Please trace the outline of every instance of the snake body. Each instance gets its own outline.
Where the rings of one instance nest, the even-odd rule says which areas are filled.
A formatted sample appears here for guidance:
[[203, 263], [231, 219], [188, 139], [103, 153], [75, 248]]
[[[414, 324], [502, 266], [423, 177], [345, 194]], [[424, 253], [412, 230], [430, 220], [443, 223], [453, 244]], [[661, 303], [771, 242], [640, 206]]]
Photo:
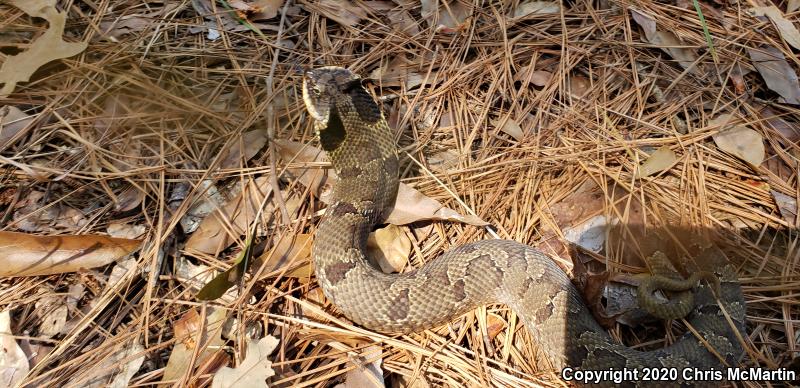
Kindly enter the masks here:
[[[356, 74], [346, 69], [332, 66], [306, 71], [303, 84], [303, 97], [307, 110], [314, 120], [322, 145], [340, 179], [333, 189], [333, 198], [317, 230], [312, 254], [317, 279], [325, 294], [341, 312], [355, 323], [380, 332], [405, 333], [418, 331], [445, 323], [465, 312], [486, 303], [504, 303], [519, 315], [552, 368], [601, 371], [613, 369], [676, 368], [720, 369], [726, 366], [736, 366], [743, 352], [740, 337], [744, 331], [745, 306], [735, 269], [717, 255], [696, 258], [700, 270], [714, 274], [720, 281], [715, 285], [700, 284], [696, 287], [694, 307], [686, 320], [692, 329], [668, 347], [651, 351], [637, 351], [615, 342], [597, 322], [566, 274], [549, 258], [534, 248], [510, 240], [486, 240], [459, 246], [413, 271], [397, 274], [386, 274], [370, 265], [365, 256], [367, 236], [375, 224], [386, 218], [394, 203], [399, 183], [398, 160], [395, 141], [379, 107]], [[681, 377], [671, 383], [685, 385], [702, 385]], [[648, 381], [628, 381], [629, 385], [647, 385]], [[664, 381], [648, 383], [664, 386]]]

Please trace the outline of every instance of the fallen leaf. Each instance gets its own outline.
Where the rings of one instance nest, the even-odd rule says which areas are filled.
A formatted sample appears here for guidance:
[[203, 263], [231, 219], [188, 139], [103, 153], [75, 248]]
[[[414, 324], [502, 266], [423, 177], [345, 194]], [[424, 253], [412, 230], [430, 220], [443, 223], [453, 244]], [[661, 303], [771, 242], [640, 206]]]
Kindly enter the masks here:
[[466, 28], [467, 26], [466, 20], [472, 13], [472, 7], [465, 4], [458, 0], [447, 3], [443, 0], [439, 10], [439, 22], [435, 29], [437, 32], [454, 33]]
[[398, 6], [394, 2], [386, 0], [368, 0], [360, 2], [370, 10], [374, 12], [386, 12], [396, 8]]
[[15, 204], [14, 225], [19, 229], [25, 231], [35, 231], [39, 230], [41, 224], [48, 224], [52, 219], [49, 209], [43, 210], [45, 193], [40, 191], [32, 191], [20, 197], [19, 201]]
[[208, 28], [208, 32], [206, 36], [209, 41], [215, 41], [221, 37], [220, 31], [215, 28], [213, 28], [214, 22], [212, 21], [207, 20], [206, 19], [205, 24], [209, 26]]
[[637, 24], [642, 28], [646, 40], [650, 40], [655, 34], [657, 30], [657, 25], [655, 21], [652, 17], [645, 13], [641, 11], [632, 8], [630, 9], [632, 17]]
[[241, 236], [246, 234], [249, 226], [253, 221], [262, 203], [272, 193], [272, 187], [267, 176], [263, 176], [252, 180], [246, 179], [240, 183], [243, 187], [237, 196], [230, 200], [222, 207], [216, 209], [203, 219], [197, 229], [191, 236], [185, 246], [187, 250], [192, 250], [209, 254], [216, 254], [229, 246]]
[[154, 26], [154, 20], [153, 16], [145, 15], [127, 15], [120, 18], [116, 18], [100, 22], [99, 27], [100, 30], [105, 36], [113, 38], [112, 41], [117, 40], [128, 34], [141, 32]]
[[503, 118], [489, 120], [490, 122], [495, 128], [499, 128], [503, 132], [511, 136], [517, 141], [521, 141], [524, 137], [524, 133], [522, 129], [519, 124], [515, 120], [511, 118], [507, 118], [503, 123]]
[[740, 95], [745, 94], [746, 88], [744, 76], [752, 71], [748, 70], [750, 69], [745, 68], [738, 62], [731, 70], [730, 74], [730, 78], [731, 82], [734, 86], [735, 94]]
[[[202, 15], [204, 19], [204, 26], [190, 26], [188, 29], [189, 33], [194, 34], [208, 31], [208, 39], [213, 41], [217, 39], [221, 36], [220, 31], [237, 32], [243, 32], [255, 30], [266, 30], [277, 31], [278, 27], [271, 23], [266, 24], [254, 22], [257, 20], [264, 19], [267, 14], [263, 15], [258, 13], [252, 14], [241, 15], [242, 12], [228, 11], [218, 6], [215, 11], [211, 6], [209, 1], [191, 1], [192, 6], [198, 15]], [[287, 15], [298, 14], [299, 7], [293, 6], [287, 7]]]
[[782, 145], [786, 147], [790, 147], [790, 145], [800, 142], [800, 126], [797, 122], [791, 121], [787, 121], [771, 109], [769, 107], [765, 107], [761, 112], [761, 116], [766, 120], [768, 124], [778, 132], [781, 135], [774, 138]]
[[114, 211], [124, 213], [133, 210], [141, 204], [145, 197], [145, 193], [132, 185], [116, 196], [115, 200]]
[[564, 238], [568, 241], [587, 250], [599, 253], [605, 246], [606, 236], [606, 229], [608, 221], [605, 215], [597, 215], [577, 225], [563, 228]]
[[[312, 195], [318, 198], [325, 203], [329, 203], [332, 192], [332, 183], [338, 180], [334, 170], [330, 169], [301, 167], [303, 168], [288, 168], [287, 171], [291, 174], [304, 186], [310, 188]], [[275, 144], [282, 160], [287, 163], [308, 163], [320, 164], [328, 162], [325, 152], [315, 147], [305, 144], [292, 141], [276, 139]]]
[[[344, 26], [349, 27], [353, 27], [368, 16], [366, 11], [352, 2], [343, 0], [320, 0], [313, 4], [313, 10], [317, 11], [327, 18], [331, 19]], [[303, 6], [305, 7], [308, 5], [304, 3]]]
[[108, 235], [115, 238], [136, 239], [143, 236], [146, 231], [145, 225], [139, 224], [135, 225], [115, 222], [111, 222], [108, 226], [106, 231]]
[[[102, 358], [100, 363], [91, 367], [92, 374], [87, 382], [85, 375], [79, 374], [72, 380], [66, 383], [65, 386], [78, 386], [86, 388], [125, 388], [129, 386], [130, 379], [137, 373], [143, 363], [145, 358], [144, 349], [138, 337], [133, 337], [131, 340], [117, 344], [112, 353]], [[142, 354], [134, 359], [133, 355]], [[120, 341], [115, 338], [108, 341]]]
[[438, 201], [426, 196], [418, 191], [400, 182], [395, 206], [385, 221], [385, 222], [397, 225], [404, 225], [419, 221], [429, 220], [456, 221], [472, 225], [481, 226], [488, 225], [489, 223], [474, 215], [463, 215], [449, 208], [445, 207]]
[[674, 33], [670, 31], [657, 31], [654, 35], [650, 42], [663, 50], [679, 63], [683, 68], [688, 69], [693, 68], [694, 64], [697, 59], [697, 55], [693, 49], [685, 47], [679, 47], [684, 45]]
[[558, 14], [561, 10], [559, 3], [551, 1], [525, 1], [516, 6], [510, 16], [513, 18], [521, 18], [533, 14], [537, 15], [550, 14]]
[[29, 371], [30, 366], [27, 358], [21, 347], [17, 343], [11, 328], [11, 321], [10, 310], [5, 310], [0, 313], [0, 349], [3, 349], [0, 353], [0, 386], [5, 387], [16, 387], [25, 378]]
[[155, 12], [145, 13], [129, 14], [119, 17], [115, 17], [110, 20], [105, 20], [100, 22], [99, 27], [100, 31], [105, 35], [113, 38], [112, 40], [118, 39], [127, 34], [136, 33], [140, 32], [158, 25], [159, 19], [180, 7], [181, 3], [166, 3]]
[[516, 81], [529, 82], [529, 83], [539, 87], [543, 87], [549, 83], [553, 76], [552, 72], [541, 70], [533, 70], [533, 66], [531, 65], [529, 66], [525, 66], [519, 69], [519, 71], [513, 76], [513, 80]]
[[0, 106], [0, 152], [16, 138], [20, 138], [23, 134], [21, 132], [32, 122], [35, 116], [30, 116], [24, 113], [16, 107], [12, 106]]
[[230, 146], [227, 150], [225, 156], [221, 161], [219, 166], [223, 169], [233, 168], [237, 168], [257, 154], [266, 143], [267, 137], [266, 129], [261, 129], [243, 133], [240, 139], [236, 139], [231, 142]]
[[666, 170], [672, 166], [677, 160], [677, 156], [666, 144], [651, 154], [645, 162], [640, 165], [636, 173], [636, 177], [639, 178], [646, 177]]
[[[28, 361], [28, 365], [35, 366], [47, 359], [48, 355], [53, 351], [55, 345], [43, 343], [39, 341], [33, 341], [25, 339], [21, 339], [19, 344], [26, 356]], [[5, 387], [9, 385], [4, 385], [4, 380], [2, 376], [4, 362], [0, 356], [0, 386]], [[12, 384], [11, 386], [16, 386]]]
[[264, 267], [263, 274], [270, 274], [277, 271], [281, 271], [288, 266], [288, 270], [284, 274], [284, 276], [296, 278], [308, 278], [314, 272], [311, 263], [311, 252], [313, 237], [309, 234], [284, 234], [278, 238], [273, 248], [265, 251], [263, 255], [257, 259]]
[[439, 129], [456, 129], [456, 121], [454, 113], [448, 109], [441, 113], [437, 119], [436, 112], [433, 112], [433, 109], [429, 109], [422, 112], [416, 108], [412, 111], [413, 115], [417, 117], [416, 120], [418, 124], [427, 131], [437, 129], [437, 123]]
[[412, 245], [411, 241], [401, 228], [392, 224], [390, 224], [385, 227], [376, 230], [369, 235], [367, 242], [367, 256], [373, 263], [377, 263], [381, 270], [386, 273], [398, 272], [408, 264], [408, 259], [411, 252]]
[[507, 325], [506, 321], [502, 318], [495, 314], [487, 314], [487, 334], [489, 339], [493, 340]]
[[77, 231], [83, 228], [88, 222], [83, 212], [77, 209], [70, 207], [61, 208], [61, 211], [55, 219], [54, 226], [62, 230], [73, 231]]
[[569, 227], [576, 221], [585, 219], [590, 216], [595, 214], [598, 210], [602, 209], [605, 201], [600, 188], [595, 181], [588, 178], [561, 200], [550, 205], [549, 209], [556, 224], [560, 228]]
[[460, 156], [455, 150], [447, 149], [440, 152], [436, 152], [427, 157], [426, 160], [430, 170], [439, 173], [444, 173], [454, 168], [458, 168]]
[[770, 190], [773, 197], [783, 219], [785, 221], [790, 225], [795, 225], [798, 213], [797, 199], [782, 193], [774, 190]]
[[[547, 228], [542, 239], [535, 244], [536, 248], [555, 257], [570, 257], [570, 248], [560, 236], [571, 229], [575, 223], [585, 220], [594, 215], [603, 209], [605, 201], [600, 189], [595, 180], [587, 179], [562, 199], [549, 205], [549, 212], [553, 220], [552, 226]], [[577, 231], [571, 232], [570, 239], [577, 241], [581, 233]], [[568, 267], [572, 267], [571, 263], [563, 263]]]
[[417, 375], [413, 374], [394, 374], [392, 380], [396, 381], [398, 387], [411, 388], [432, 388], [431, 384], [423, 378]]
[[0, 188], [0, 206], [5, 206], [13, 204], [16, 200], [15, 199], [20, 193], [18, 188], [11, 186]]
[[786, 19], [781, 11], [774, 5], [750, 8], [748, 11], [754, 16], [766, 16], [772, 21], [783, 39], [790, 45], [796, 49], [800, 49], [800, 33], [790, 20]]
[[709, 126], [719, 126], [721, 131], [713, 136], [713, 140], [720, 149], [737, 157], [753, 166], [758, 166], [763, 162], [765, 154], [765, 149], [762, 136], [757, 132], [741, 124], [731, 125], [727, 124], [731, 121], [732, 114], [723, 114], [709, 121]]
[[281, 195], [284, 199], [287, 212], [290, 216], [297, 214], [297, 211], [304, 205], [304, 201], [301, 197], [301, 193], [294, 191], [290, 191], [285, 188], [281, 190]]
[[421, 10], [421, 14], [422, 18], [428, 20], [428, 23], [430, 23], [430, 18], [432, 18], [437, 11], [438, 7], [439, 0], [420, 0]]
[[222, 328], [221, 337], [226, 340], [236, 341], [240, 338], [258, 338], [264, 330], [263, 322], [258, 320], [251, 320], [244, 317], [240, 317], [233, 315], [226, 320]]
[[795, 105], [800, 104], [800, 84], [796, 73], [789, 64], [780, 50], [773, 47], [762, 47], [758, 49], [748, 48], [749, 55], [759, 73], [764, 79], [769, 89], [774, 91], [780, 95], [784, 102]]
[[589, 79], [583, 76], [579, 75], [572, 75], [569, 79], [569, 91], [570, 95], [574, 98], [580, 99], [585, 97], [588, 93], [591, 87], [591, 83]]
[[385, 387], [385, 382], [383, 376], [383, 372], [381, 368], [382, 360], [382, 350], [381, 346], [371, 345], [362, 350], [358, 358], [359, 363], [356, 363], [356, 368], [348, 371], [345, 376], [345, 382], [341, 384], [336, 385], [335, 388], [381, 388]]
[[280, 8], [283, 4], [285, 0], [255, 0], [251, 1], [237, 0], [230, 0], [228, 5], [237, 10], [246, 13], [247, 19], [270, 19], [276, 17]]
[[200, 289], [195, 296], [198, 300], [205, 301], [214, 300], [223, 296], [243, 280], [245, 274], [251, 266], [252, 262], [250, 253], [253, 248], [253, 235], [250, 234], [239, 251], [230, 267], [217, 275]]
[[82, 297], [86, 287], [82, 284], [78, 283], [69, 286], [66, 296], [66, 305], [69, 311], [76, 311], [78, 303]]
[[196, 352], [197, 356], [193, 368], [205, 364], [211, 359], [219, 357], [220, 362], [228, 359], [223, 348], [225, 341], [221, 338], [222, 328], [226, 319], [226, 314], [224, 309], [209, 307], [205, 317], [201, 317], [195, 308], [190, 309], [177, 320], [173, 326], [174, 336], [177, 341], [171, 352], [163, 374], [162, 381], [176, 381], [182, 377], [190, 367], [191, 358]]
[[[93, 132], [100, 136], [107, 136], [118, 131], [120, 127], [125, 127], [125, 118], [136, 114], [142, 110], [131, 97], [123, 93], [115, 93], [107, 97], [103, 103], [104, 108], [102, 113], [93, 118]], [[110, 142], [108, 151], [116, 156], [110, 160], [110, 169], [116, 168], [119, 173], [141, 168], [149, 153], [143, 155], [143, 142], [136, 136], [121, 136], [118, 141]], [[110, 82], [117, 83], [121, 81], [121, 76]], [[143, 190], [143, 186], [138, 186]]]
[[[186, 258], [182, 256], [176, 261], [175, 277], [187, 288], [195, 292], [201, 289], [213, 279], [217, 276], [217, 271], [210, 267], [202, 264], [193, 264]], [[219, 303], [232, 303], [237, 297], [237, 290], [232, 288], [226, 292], [219, 299]]]
[[14, 225], [20, 230], [28, 232], [53, 232], [76, 231], [80, 230], [88, 221], [82, 212], [78, 210], [60, 203], [48, 206], [43, 192], [33, 191], [22, 201], [17, 204], [17, 209], [13, 215]]
[[[644, 33], [643, 40], [660, 48], [678, 62], [683, 68], [688, 69], [692, 68], [697, 58], [697, 54], [692, 49], [685, 47], [679, 47], [684, 45], [677, 36], [672, 31], [664, 30], [657, 30], [655, 21], [652, 17], [641, 11], [631, 9], [633, 19], [642, 27]], [[694, 68], [692, 71], [697, 72]]]
[[25, 276], [46, 275], [78, 271], [82, 269], [99, 267], [108, 264], [137, 250], [140, 246], [141, 240], [121, 239], [95, 235], [53, 236], [40, 236], [14, 232], [0, 231], [0, 276]]
[[789, 0], [788, 2], [787, 9], [787, 13], [791, 13], [799, 9], [800, 9], [800, 0]]
[[311, 303], [312, 307], [308, 307], [298, 306], [298, 310], [297, 314], [302, 317], [306, 317], [319, 322], [327, 322], [331, 316], [325, 314], [323, 306], [331, 302], [325, 297], [324, 293], [320, 287], [316, 287], [310, 289], [305, 295], [305, 300]]
[[[221, 190], [217, 187], [214, 180], [210, 179], [205, 179], [200, 181], [196, 190], [198, 197], [180, 219], [180, 223], [185, 233], [193, 233], [200, 225], [206, 217], [217, 209], [225, 206], [226, 203], [240, 195], [242, 187], [239, 183], [226, 187]], [[175, 201], [184, 201], [188, 192], [188, 187], [185, 193], [177, 188], [171, 195], [170, 202]], [[173, 196], [181, 197], [183, 198], [172, 198]]]
[[33, 17], [43, 18], [49, 22], [49, 26], [46, 31], [29, 45], [28, 49], [18, 54], [8, 56], [0, 68], [0, 84], [5, 84], [0, 91], [0, 98], [6, 97], [13, 92], [17, 83], [29, 81], [31, 75], [42, 66], [54, 60], [70, 57], [84, 51], [87, 46], [87, 42], [66, 42], [62, 38], [66, 21], [66, 13], [58, 11], [55, 7], [56, 0], [9, 0], [8, 2]]
[[[392, 87], [403, 86], [407, 89], [412, 89], [425, 83], [425, 75], [411, 69], [416, 66], [403, 55], [397, 55], [371, 72], [369, 78], [379, 80], [382, 87]], [[428, 83], [434, 78], [432, 72]]]
[[[762, 165], [767, 170], [773, 173], [775, 177], [768, 177], [768, 181], [773, 181], [774, 180], [785, 185], [790, 181], [795, 174], [796, 169], [791, 166], [781, 158], [777, 157], [767, 157]], [[767, 146], [767, 152], [769, 155], [771, 149], [774, 155], [774, 150], [769, 143]], [[771, 186], [767, 182], [763, 182], [769, 190]], [[800, 152], [798, 152], [798, 156], [800, 156]]]
[[280, 341], [276, 338], [271, 336], [267, 336], [257, 341], [251, 339], [247, 340], [246, 355], [238, 367], [234, 368], [224, 367], [217, 371], [212, 381], [212, 388], [233, 388], [238, 387], [261, 388], [267, 388], [266, 379], [276, 374], [272, 368], [272, 364], [268, 357], [274, 350]]
[[66, 298], [62, 295], [56, 295], [50, 290], [44, 289], [43, 295], [38, 298], [35, 304], [36, 312], [41, 321], [39, 328], [39, 335], [46, 338], [52, 338], [57, 335], [62, 333], [68, 318], [68, 309], [66, 303]]
[[127, 274], [136, 271], [137, 267], [137, 260], [134, 258], [128, 258], [117, 262], [112, 269], [111, 273], [106, 284], [105, 291], [107, 291], [123, 280]]
[[393, 9], [388, 11], [387, 16], [393, 28], [397, 31], [406, 34], [410, 36], [414, 36], [420, 33], [420, 29], [419, 25], [409, 12], [403, 9]]

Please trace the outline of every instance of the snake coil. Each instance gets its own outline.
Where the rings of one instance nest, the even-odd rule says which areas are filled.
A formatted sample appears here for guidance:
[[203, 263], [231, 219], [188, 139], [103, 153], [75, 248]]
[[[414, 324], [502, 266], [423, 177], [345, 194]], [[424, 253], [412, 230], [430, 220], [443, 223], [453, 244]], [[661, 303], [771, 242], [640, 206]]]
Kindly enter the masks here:
[[[315, 121], [315, 128], [340, 180], [333, 189], [333, 199], [316, 233], [313, 255], [317, 279], [327, 297], [350, 319], [358, 324], [381, 332], [408, 333], [442, 324], [479, 305], [499, 302], [507, 305], [519, 315], [551, 367], [599, 371], [615, 369], [677, 368], [722, 369], [725, 365], [736, 366], [743, 351], [737, 332], [744, 333], [745, 306], [735, 269], [711, 250], [697, 258], [698, 271], [713, 273], [720, 281], [713, 287], [703, 284], [697, 287], [694, 306], [687, 320], [703, 341], [689, 331], [669, 347], [651, 351], [637, 351], [614, 342], [596, 321], [566, 274], [548, 257], [531, 247], [509, 240], [486, 240], [459, 246], [414, 271], [398, 274], [386, 274], [371, 266], [364, 255], [368, 232], [387, 216], [394, 203], [399, 183], [398, 160], [394, 138], [377, 104], [355, 73], [340, 67], [323, 67], [306, 72], [303, 84], [303, 97], [308, 112]], [[673, 385], [703, 385], [679, 376]], [[635, 381], [630, 384], [665, 386], [664, 382]], [[717, 289], [719, 300], [715, 297], [711, 288]]]

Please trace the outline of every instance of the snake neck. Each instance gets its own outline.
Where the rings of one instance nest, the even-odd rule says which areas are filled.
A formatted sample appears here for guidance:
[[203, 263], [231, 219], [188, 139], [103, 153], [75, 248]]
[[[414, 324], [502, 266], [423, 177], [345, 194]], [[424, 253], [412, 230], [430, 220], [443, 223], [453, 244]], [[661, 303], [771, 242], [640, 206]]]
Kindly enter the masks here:
[[[340, 217], [345, 209], [352, 210], [368, 218], [369, 227], [384, 220], [394, 205], [399, 184], [397, 151], [392, 133], [380, 111], [365, 113], [361, 111], [348, 99], [332, 105], [328, 122], [318, 128], [321, 145], [326, 152], [339, 179], [334, 188], [333, 197], [336, 201], [327, 213], [333, 213], [337, 204], [341, 204]], [[374, 119], [365, 122], [365, 117]]]
[[[339, 178], [333, 189], [332, 197], [334, 201], [330, 204], [320, 224], [312, 253], [316, 275], [327, 297], [340, 306], [348, 299], [348, 293], [337, 292], [337, 286], [351, 283], [354, 279], [380, 276], [379, 271], [369, 265], [365, 256], [367, 238], [374, 225], [385, 219], [393, 207], [399, 185], [398, 160], [393, 136], [383, 116], [379, 113], [376, 120], [365, 122], [365, 116], [347, 99], [332, 106], [327, 122], [318, 127], [321, 143]], [[352, 312], [345, 306], [345, 314], [352, 317]]]

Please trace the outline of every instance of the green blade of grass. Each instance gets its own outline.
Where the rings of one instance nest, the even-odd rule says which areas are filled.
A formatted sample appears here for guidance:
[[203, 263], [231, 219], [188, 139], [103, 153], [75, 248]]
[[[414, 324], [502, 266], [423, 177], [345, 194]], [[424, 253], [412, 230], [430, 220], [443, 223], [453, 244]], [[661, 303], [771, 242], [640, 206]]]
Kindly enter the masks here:
[[704, 35], [713, 60], [715, 63], [719, 63], [718, 59], [706, 21], [703, 14], [698, 0], [693, 0], [693, 4], [697, 13], [702, 26]]

